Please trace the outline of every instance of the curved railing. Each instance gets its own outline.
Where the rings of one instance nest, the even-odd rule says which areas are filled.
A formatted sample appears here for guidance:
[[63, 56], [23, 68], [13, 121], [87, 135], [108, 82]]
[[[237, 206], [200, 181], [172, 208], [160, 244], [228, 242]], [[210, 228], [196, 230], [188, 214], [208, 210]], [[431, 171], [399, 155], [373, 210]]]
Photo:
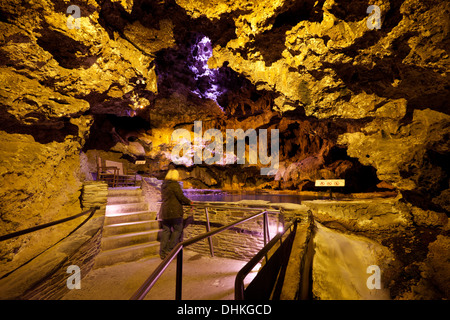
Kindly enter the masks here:
[[[181, 300], [182, 296], [182, 280], [183, 258], [183, 249], [192, 244], [205, 239], [229, 229], [237, 225], [263, 215], [264, 246], [270, 241], [268, 231], [268, 212], [279, 213], [279, 210], [267, 210], [264, 208], [240, 207], [220, 206], [210, 206], [216, 208], [222, 208], [240, 210], [261, 210], [261, 212], [256, 213], [219, 228], [181, 242], [177, 244], [143, 284], [133, 295], [129, 300], [142, 300], [147, 294], [161, 276], [173, 259], [177, 258], [176, 275], [176, 281], [175, 300]], [[208, 208], [209, 205], [202, 205]]]
[[[273, 288], [277, 282], [282, 283], [285, 274], [279, 271], [287, 266], [287, 258], [289, 258], [290, 252], [290, 247], [283, 250], [283, 246], [291, 244], [296, 233], [298, 220], [295, 219], [285, 227], [283, 232], [279, 233], [266, 245], [237, 273], [235, 280], [235, 300], [246, 300], [247, 297], [245, 293], [244, 284], [244, 279], [263, 258], [266, 257], [266, 265], [262, 268], [265, 268], [272, 263], [272, 265], [268, 267], [270, 269], [266, 276], [262, 281], [265, 285], [259, 285], [256, 290], [259, 294], [258, 298], [273, 291]], [[273, 264], [267, 256], [270, 250], [278, 244], [279, 241], [279, 246], [278, 250], [284, 251], [284, 257], [276, 257]], [[283, 242], [283, 238], [288, 230], [291, 231], [289, 235]], [[276, 251], [273, 255], [277, 255]], [[266, 296], [265, 299], [270, 298]]]
[[96, 210], [100, 209], [100, 207], [99, 206], [95, 206], [87, 210], [75, 215], [48, 223], [40, 225], [30, 228], [19, 231], [4, 235], [0, 236], [0, 242], [3, 241], [16, 237], [33, 232], [46, 228], [65, 222], [72, 220], [87, 214], [90, 214], [88, 218], [82, 223], [84, 223], [91, 218], [94, 214]]

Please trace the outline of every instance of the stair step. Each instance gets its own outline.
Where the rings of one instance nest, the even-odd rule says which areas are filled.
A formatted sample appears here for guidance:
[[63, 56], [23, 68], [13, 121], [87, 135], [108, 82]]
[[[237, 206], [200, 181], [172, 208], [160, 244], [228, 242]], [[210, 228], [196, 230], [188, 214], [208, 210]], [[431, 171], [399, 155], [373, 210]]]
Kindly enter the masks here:
[[160, 246], [157, 240], [159, 229], [159, 222], [155, 220], [156, 212], [149, 211], [149, 205], [142, 194], [142, 190], [138, 187], [123, 187], [119, 188], [109, 188], [105, 219], [103, 229], [100, 252], [97, 256], [94, 267], [96, 268], [108, 266], [118, 263], [135, 261], [144, 258], [158, 255]]
[[111, 197], [130, 196], [141, 196], [142, 194], [142, 189], [141, 189], [138, 187], [130, 187], [126, 188], [108, 188], [108, 198]]
[[103, 251], [97, 256], [95, 261], [94, 268], [98, 268], [107, 266], [122, 262], [129, 262], [138, 260], [144, 258], [155, 256], [159, 255], [159, 242], [151, 242], [147, 243], [129, 246], [116, 249]]
[[106, 216], [104, 224], [105, 226], [110, 225], [129, 222], [142, 221], [151, 220], [155, 220], [156, 216], [156, 212], [146, 211], [139, 211], [137, 212], [119, 213]]
[[122, 196], [118, 196], [108, 197], [107, 202], [108, 205], [125, 204], [134, 203], [138, 203], [145, 202], [145, 198], [141, 195], [131, 195], [127, 196], [121, 195]]
[[148, 209], [148, 203], [146, 202], [140, 202], [142, 203], [137, 203], [117, 204], [107, 205], [106, 208], [106, 216], [111, 215], [109, 214], [123, 213], [128, 212], [147, 211]]
[[152, 242], [157, 241], [158, 235], [159, 230], [153, 230], [149, 231], [139, 232], [123, 234], [114, 236], [103, 237], [101, 243], [101, 250], [105, 251], [134, 245], [139, 244]]
[[159, 222], [156, 220], [146, 220], [144, 221], [136, 221], [132, 222], [120, 223], [109, 225], [103, 227], [103, 237], [122, 234], [138, 232], [149, 231], [159, 229]]

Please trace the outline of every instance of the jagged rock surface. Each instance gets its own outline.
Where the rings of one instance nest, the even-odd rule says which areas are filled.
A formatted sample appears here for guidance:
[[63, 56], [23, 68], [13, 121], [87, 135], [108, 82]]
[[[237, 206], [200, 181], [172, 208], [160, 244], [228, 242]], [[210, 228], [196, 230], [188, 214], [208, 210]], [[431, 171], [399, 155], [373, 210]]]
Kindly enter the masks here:
[[[193, 187], [314, 190], [313, 180], [323, 178], [346, 178], [349, 192], [394, 189], [400, 193], [399, 200], [412, 204], [410, 223], [433, 228], [433, 237], [441, 232], [427, 257], [422, 253], [424, 281], [414, 285], [437, 283], [448, 274], [432, 272], [442, 263], [438, 248], [447, 247], [444, 217], [449, 214], [449, 79], [449, 2], [435, 0], [373, 1], [381, 10], [381, 28], [372, 30], [367, 27], [367, 2], [344, 0], [215, 1], [185, 0], [76, 0], [81, 16], [76, 21], [66, 12], [71, 3], [63, 0], [21, 1], [3, 0], [0, 9], [0, 188], [1, 234], [64, 217], [81, 211], [79, 200], [81, 184], [95, 167], [91, 154], [100, 151], [132, 162], [138, 157], [147, 157], [145, 170], [155, 172], [167, 169], [173, 144], [169, 137], [175, 128], [193, 129], [193, 121], [202, 121], [204, 131], [210, 128], [280, 129], [280, 167], [275, 177], [255, 177], [258, 165], [196, 166], [183, 169], [183, 176]], [[43, 250], [73, 227], [68, 225], [56, 232], [54, 237], [38, 236], [19, 238], [2, 247], [0, 260], [9, 264], [3, 272], [7, 272], [26, 262], [35, 250]], [[393, 292], [400, 297], [410, 289], [405, 286]], [[441, 297], [449, 293], [441, 288]]]

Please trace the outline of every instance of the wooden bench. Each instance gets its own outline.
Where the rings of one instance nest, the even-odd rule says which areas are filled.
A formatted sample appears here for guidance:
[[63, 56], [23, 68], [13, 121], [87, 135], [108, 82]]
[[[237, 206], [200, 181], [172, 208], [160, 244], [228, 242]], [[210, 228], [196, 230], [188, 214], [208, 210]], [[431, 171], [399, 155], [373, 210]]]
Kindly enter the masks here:
[[345, 179], [329, 179], [327, 180], [323, 179], [321, 180], [315, 180], [315, 186], [318, 187], [329, 187], [330, 197], [332, 200], [332, 187], [344, 187], [345, 185]]

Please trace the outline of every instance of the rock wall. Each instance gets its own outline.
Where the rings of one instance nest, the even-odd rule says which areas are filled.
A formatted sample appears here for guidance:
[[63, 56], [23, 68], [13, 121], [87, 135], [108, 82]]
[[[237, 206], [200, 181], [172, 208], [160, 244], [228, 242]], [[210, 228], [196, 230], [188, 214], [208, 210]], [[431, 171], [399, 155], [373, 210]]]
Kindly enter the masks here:
[[[79, 162], [79, 142], [74, 141], [72, 136], [67, 137], [64, 141], [60, 142], [55, 141], [45, 144], [38, 143], [31, 135], [11, 134], [0, 131], [1, 168], [0, 195], [0, 234], [6, 234], [56, 220], [82, 212], [80, 204], [81, 183], [78, 178]], [[72, 221], [57, 227], [52, 227], [51, 232], [37, 232], [19, 237], [3, 243], [0, 250], [1, 274], [8, 272], [23, 264], [37, 252], [41, 252], [66, 235], [74, 228], [76, 222]]]
[[108, 184], [104, 182], [100, 181], [86, 181], [83, 183], [82, 194], [81, 199], [82, 199], [81, 203], [84, 210], [94, 207], [100, 207], [97, 211], [98, 215], [105, 214], [107, 202], [108, 192]]
[[[304, 201], [303, 205], [311, 209], [317, 225], [314, 235], [313, 292], [316, 299], [448, 299], [448, 284], [450, 283], [448, 258], [448, 218], [446, 214], [418, 208], [410, 204], [401, 199], [385, 199], [342, 201], [330, 201], [326, 200]], [[370, 276], [365, 269], [373, 264], [380, 268], [382, 289], [367, 290], [365, 282]]]
[[[448, 3], [440, 1], [379, 1], [381, 28], [372, 30], [368, 25], [367, 3], [363, 1], [333, 0], [311, 1], [241, 1], [237, 3], [219, 1], [212, 5], [197, 1], [177, 1], [171, 4], [151, 0], [117, 1], [79, 1], [80, 15], [74, 28], [65, 1], [42, 1], [17, 5], [15, 0], [6, 0], [2, 9], [0, 102], [3, 106], [0, 116], [1, 127], [8, 134], [27, 134], [43, 145], [53, 141], [63, 142], [66, 136], [79, 141], [82, 149], [112, 151], [132, 162], [138, 157], [147, 157], [148, 163], [142, 169], [148, 172], [166, 169], [170, 162], [171, 132], [178, 127], [192, 130], [192, 122], [202, 120], [205, 128], [280, 129], [280, 169], [273, 182], [240, 175], [229, 181], [216, 168], [212, 177], [199, 173], [188, 177], [201, 186], [222, 187], [312, 189], [311, 182], [318, 178], [346, 178], [352, 186], [352, 192], [374, 190], [380, 181], [388, 182], [401, 190], [409, 201], [423, 208], [427, 203], [446, 211], [445, 197], [448, 187], [448, 147], [446, 143], [448, 116], [448, 25], [444, 15], [450, 11]], [[253, 167], [239, 166], [251, 175]]]
[[[80, 200], [81, 186], [87, 174], [80, 169], [80, 153], [89, 135], [89, 131], [94, 119], [91, 111], [118, 105], [127, 106], [118, 115], [125, 115], [147, 101], [144, 96], [131, 95], [136, 88], [136, 79], [145, 79], [145, 85], [138, 85], [139, 89], [151, 94], [156, 90], [156, 79], [149, 55], [143, 56], [141, 45], [132, 35], [129, 40], [111, 35], [101, 25], [99, 14], [101, 8], [93, 1], [81, 1], [81, 28], [70, 28], [66, 11], [69, 5], [63, 1], [27, 1], [23, 3], [10, 0], [2, 2], [0, 28], [0, 173], [0, 233], [5, 234], [72, 215], [81, 212]], [[11, 271], [64, 236], [74, 227], [74, 223], [68, 223], [46, 234], [33, 233], [2, 244], [0, 251], [0, 275]], [[129, 100], [124, 104], [117, 98], [128, 92]], [[160, 38], [160, 46], [170, 45], [166, 38]], [[146, 36], [166, 34], [164, 30], [155, 34], [150, 31]], [[113, 84], [116, 80], [120, 82], [119, 87]], [[129, 27], [125, 34], [133, 33]]]
[[376, 168], [379, 179], [390, 183], [400, 190], [408, 201], [421, 208], [445, 211], [446, 202], [442, 200], [441, 194], [448, 193], [448, 171], [443, 163], [448, 161], [449, 145], [447, 137], [450, 133], [449, 129], [450, 116], [428, 109], [423, 110], [414, 110], [411, 123], [405, 124], [395, 120], [375, 120], [358, 133], [348, 133], [341, 135], [338, 142], [348, 146], [348, 154], [359, 159], [361, 163]]
[[142, 177], [142, 193], [144, 196], [149, 206], [149, 211], [158, 213], [160, 208], [161, 196], [161, 190], [162, 180], [159, 180], [155, 178], [148, 178], [144, 177], [143, 179]]
[[[388, 287], [389, 279], [389, 269], [393, 263], [394, 255], [385, 247], [364, 237], [340, 233], [317, 224], [314, 236], [314, 255], [312, 267], [312, 280], [313, 286], [312, 290], [313, 298], [323, 300], [390, 300], [390, 296]], [[380, 288], [375, 289], [367, 287], [367, 282], [372, 273], [367, 273], [367, 269], [374, 265], [378, 266], [381, 271], [381, 284]]]
[[[44, 250], [39, 252], [35, 252], [33, 257], [24, 265], [3, 275], [0, 279], [0, 299], [35, 299], [39, 300], [46, 299], [58, 299], [68, 292], [67, 279], [73, 274], [68, 272], [68, 267], [74, 265], [80, 268], [80, 279], [86, 276], [93, 266], [96, 255], [99, 253], [107, 198], [107, 184], [99, 182], [88, 182], [83, 187], [83, 193], [82, 202], [86, 209], [95, 206], [101, 207], [91, 216], [85, 215], [73, 220], [76, 224], [68, 235], [61, 238]], [[40, 234], [52, 235], [59, 226], [56, 226], [52, 229], [42, 229]]]
[[[381, 239], [391, 226], [405, 233], [382, 239], [396, 250], [408, 242], [405, 235], [416, 235], [410, 242], [418, 253], [402, 255], [405, 265], [402, 275], [404, 285], [391, 285], [391, 295], [400, 296], [419, 280], [419, 269], [434, 270], [437, 264], [436, 248], [446, 247], [447, 232], [442, 218], [449, 215], [449, 112], [448, 107], [449, 31], [450, 2], [434, 0], [374, 1], [380, 9], [380, 29], [368, 29], [367, 1], [332, 0], [240, 1], [155, 1], [151, 0], [105, 1], [79, 0], [80, 17], [75, 21], [67, 11], [69, 4], [62, 0], [23, 1], [3, 0], [0, 14], [0, 233], [5, 234], [81, 212], [80, 196], [83, 180], [89, 180], [89, 152], [100, 150], [130, 163], [143, 156], [148, 162], [137, 169], [156, 176], [168, 168], [173, 144], [169, 137], [175, 128], [185, 128], [193, 132], [193, 121], [202, 120], [205, 129], [280, 129], [280, 170], [270, 179], [254, 175], [259, 166], [237, 165], [226, 167], [193, 167], [186, 169], [184, 177], [192, 186], [237, 189], [251, 188], [313, 190], [313, 180], [320, 178], [346, 178], [350, 192], [375, 191], [387, 186], [401, 193], [397, 204], [379, 203], [384, 212], [369, 216], [361, 204], [356, 207], [363, 217], [361, 221], [336, 205], [336, 216], [317, 207], [316, 216], [339, 229], [353, 229]], [[0, 249], [0, 277], [12, 271], [68, 234], [76, 225], [75, 221], [45, 233], [27, 235], [4, 243]], [[427, 284], [439, 282], [430, 275]]]

